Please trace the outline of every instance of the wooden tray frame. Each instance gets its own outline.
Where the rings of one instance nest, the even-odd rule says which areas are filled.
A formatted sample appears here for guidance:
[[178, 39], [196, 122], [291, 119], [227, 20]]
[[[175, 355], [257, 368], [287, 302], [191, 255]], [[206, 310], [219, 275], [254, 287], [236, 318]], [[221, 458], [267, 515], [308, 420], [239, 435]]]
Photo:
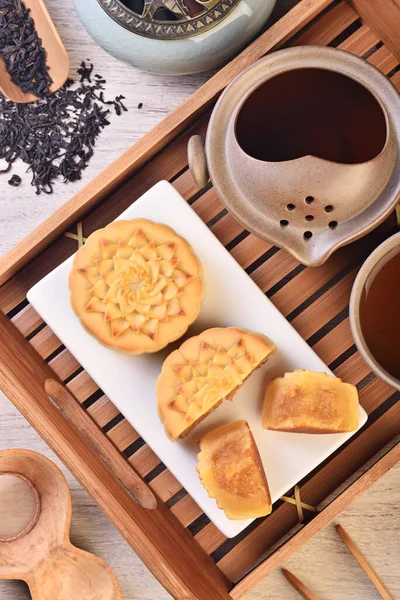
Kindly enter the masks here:
[[[128, 151], [0, 260], [0, 387], [83, 485], [170, 594], [178, 599], [216, 600], [243, 597], [251, 588], [327, 524], [400, 459], [400, 445], [393, 445], [400, 430], [400, 394], [373, 376], [353, 345], [347, 313], [350, 288], [361, 262], [379, 242], [396, 229], [392, 218], [369, 236], [335, 253], [323, 266], [312, 269], [302, 267], [292, 257], [247, 233], [225, 212], [211, 185], [198, 193], [187, 169], [186, 144], [191, 133], [204, 133], [210, 112], [221, 91], [241, 70], [266, 53], [286, 45], [315, 44], [336, 46], [362, 56], [383, 71], [400, 89], [400, 5], [398, 0], [303, 0]], [[235, 540], [227, 540], [202, 515], [200, 509], [100, 390], [26, 301], [27, 289], [74, 252], [84, 236], [113, 219], [160, 178], [170, 180], [254, 280], [337, 375], [359, 386], [360, 400], [370, 417], [366, 426], [339, 451], [299, 484], [302, 501], [317, 507], [379, 451], [389, 445], [388, 452], [317, 514], [307, 514], [306, 523], [299, 527], [296, 507], [286, 502], [276, 502], [272, 515], [256, 522]], [[158, 509], [149, 512], [137, 505], [94, 452], [86, 449], [74, 427], [70, 425], [44, 392], [44, 382], [50, 375], [65, 383], [91, 417], [159, 497]]]

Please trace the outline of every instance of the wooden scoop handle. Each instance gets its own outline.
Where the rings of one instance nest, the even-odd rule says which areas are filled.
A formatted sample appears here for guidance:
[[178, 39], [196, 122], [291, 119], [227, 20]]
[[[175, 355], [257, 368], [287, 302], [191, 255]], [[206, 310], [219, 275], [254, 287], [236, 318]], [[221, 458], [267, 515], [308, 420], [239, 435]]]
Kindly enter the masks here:
[[121, 600], [119, 585], [113, 572], [105, 562], [94, 555], [79, 549], [69, 543], [54, 550], [34, 573], [30, 573], [26, 580], [33, 600]]
[[125, 460], [111, 442], [100, 430], [87, 413], [80, 407], [78, 403], [72, 395], [64, 386], [54, 379], [47, 379], [45, 383], [45, 391], [62, 412], [67, 419], [79, 434], [84, 442], [95, 450], [105, 464], [113, 474], [124, 486], [132, 495], [137, 502], [144, 508], [149, 509], [155, 509], [157, 506], [157, 501], [155, 496], [148, 486]]

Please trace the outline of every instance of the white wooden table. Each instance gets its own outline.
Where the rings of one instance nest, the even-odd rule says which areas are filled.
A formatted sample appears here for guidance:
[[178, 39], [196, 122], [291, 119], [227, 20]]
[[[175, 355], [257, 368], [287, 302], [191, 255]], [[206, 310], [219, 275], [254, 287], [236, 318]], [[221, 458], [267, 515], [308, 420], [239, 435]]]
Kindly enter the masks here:
[[[118, 62], [95, 44], [79, 23], [72, 6], [72, 0], [45, 0], [50, 12], [60, 32], [70, 56], [73, 72], [83, 59], [92, 59], [95, 69], [108, 80], [107, 89], [110, 97], [120, 93], [124, 94], [129, 111], [119, 118], [115, 116], [97, 144], [95, 154], [81, 181], [73, 184], [58, 184], [53, 195], [36, 196], [29, 183], [30, 177], [25, 171], [26, 165], [16, 165], [13, 172], [23, 176], [23, 184], [18, 188], [11, 188], [7, 183], [8, 176], [0, 176], [0, 254], [3, 254], [103, 169], [204, 82], [209, 75], [205, 74], [171, 79], [145, 73]], [[115, 571], [120, 583], [123, 600], [161, 600], [169, 597], [103, 514], [36, 433], [6, 398], [0, 394], [0, 449], [19, 447], [35, 450], [54, 460], [62, 469], [67, 478], [73, 497], [72, 541], [77, 545], [104, 558]], [[400, 598], [400, 466], [374, 486], [343, 514], [340, 519], [371, 561], [395, 597]], [[302, 579], [320, 598], [328, 600], [374, 600], [379, 596], [339, 539], [332, 526], [321, 532], [289, 561], [287, 566]], [[249, 594], [247, 600], [260, 600], [265, 598], [294, 600], [299, 597], [290, 587], [279, 572], [275, 572]], [[0, 600], [24, 600], [30, 597], [27, 588], [20, 582], [0, 582]], [[277, 14], [281, 14], [297, 0], [278, 0]], [[144, 107], [140, 110], [136, 107], [141, 102]]]

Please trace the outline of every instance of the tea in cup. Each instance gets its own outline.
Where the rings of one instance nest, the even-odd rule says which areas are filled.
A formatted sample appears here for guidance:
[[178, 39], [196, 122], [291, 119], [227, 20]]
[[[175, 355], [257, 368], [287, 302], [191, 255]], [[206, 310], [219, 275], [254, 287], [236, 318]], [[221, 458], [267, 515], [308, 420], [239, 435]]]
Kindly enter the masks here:
[[400, 391], [400, 233], [397, 233], [381, 244], [364, 263], [359, 272], [354, 284], [350, 301], [350, 324], [357, 348], [374, 373], [396, 389]]

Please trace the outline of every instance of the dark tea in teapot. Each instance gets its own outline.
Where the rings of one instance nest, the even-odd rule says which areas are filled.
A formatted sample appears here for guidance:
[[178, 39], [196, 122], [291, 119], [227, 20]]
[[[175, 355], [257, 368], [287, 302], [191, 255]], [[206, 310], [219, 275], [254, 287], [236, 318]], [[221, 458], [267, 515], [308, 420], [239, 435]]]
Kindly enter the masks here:
[[245, 102], [239, 113], [236, 124], [236, 134], [239, 145], [250, 156], [260, 160], [272, 162], [288, 161], [309, 155], [344, 164], [356, 164], [368, 161], [377, 156], [384, 147], [387, 133], [384, 114], [379, 103], [370, 91], [354, 80], [339, 73], [325, 69], [304, 68], [296, 70], [290, 70], [271, 78], [256, 89]]

